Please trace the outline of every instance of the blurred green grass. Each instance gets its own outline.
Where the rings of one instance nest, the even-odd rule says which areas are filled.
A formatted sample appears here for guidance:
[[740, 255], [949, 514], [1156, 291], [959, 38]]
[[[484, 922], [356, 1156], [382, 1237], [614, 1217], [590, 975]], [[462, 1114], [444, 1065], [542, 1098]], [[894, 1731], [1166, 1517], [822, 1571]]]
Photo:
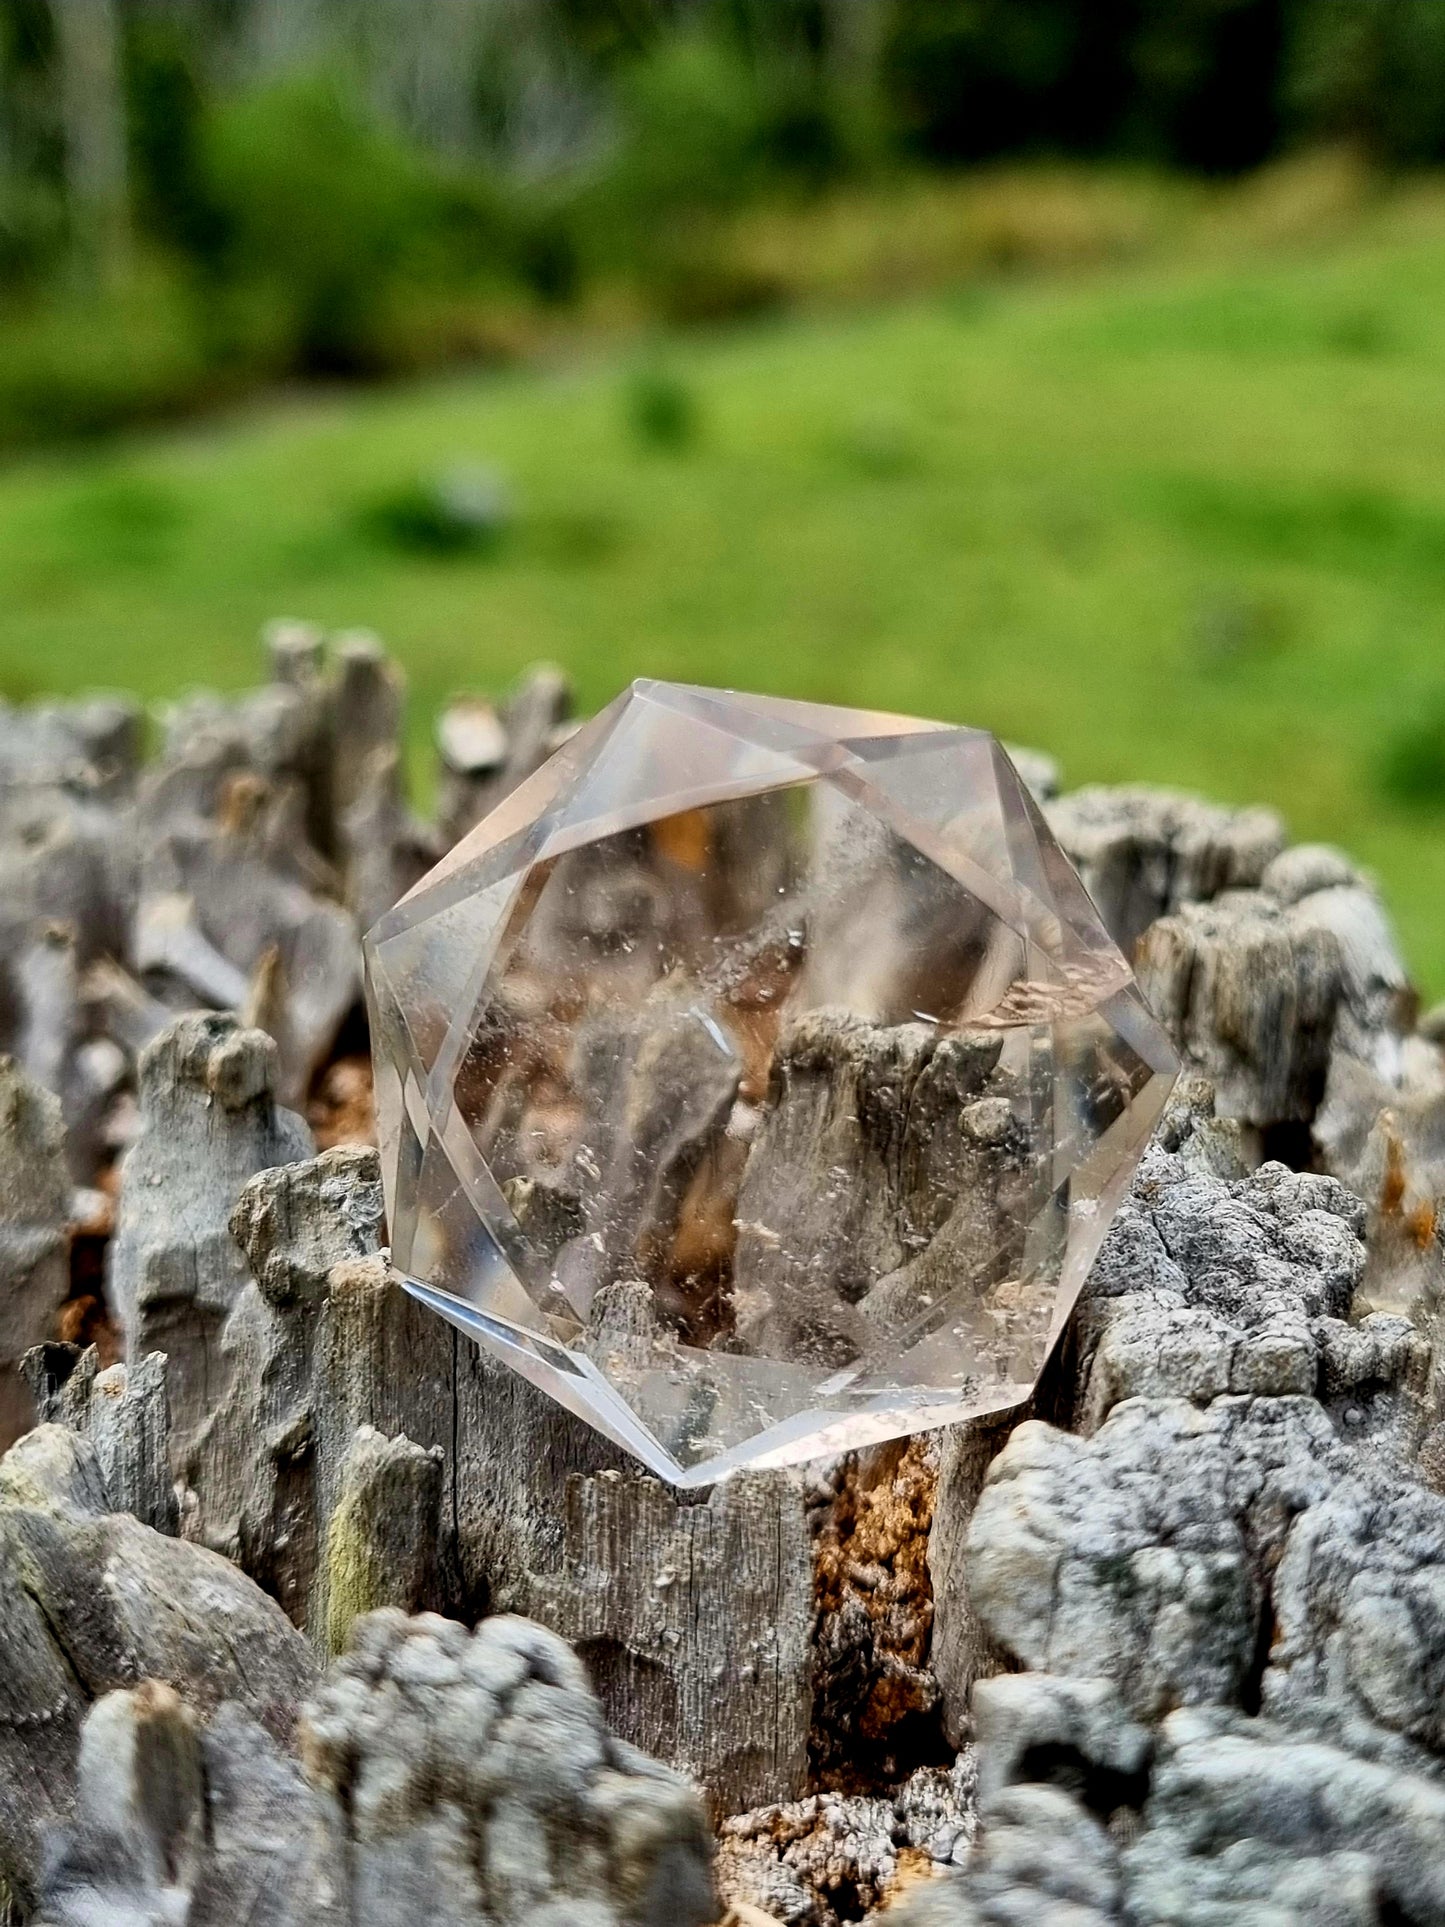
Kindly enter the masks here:
[[[496, 689], [538, 656], [563, 661], [590, 706], [639, 673], [862, 701], [983, 724], [1057, 754], [1070, 781], [1144, 779], [1279, 805], [1296, 835], [1339, 840], [1379, 873], [1425, 989], [1445, 995], [1445, 800], [1395, 801], [1381, 777], [1392, 741], [1445, 692], [1445, 218], [1437, 211], [1358, 225], [1332, 241], [1274, 255], [1117, 267], [1069, 281], [1002, 280], [840, 316], [800, 316], [670, 341], [658, 365], [688, 392], [691, 430], [676, 446], [638, 434], [636, 393], [652, 362], [636, 347], [535, 371], [301, 400], [100, 450], [31, 457], [0, 472], [0, 689], [13, 698], [101, 684], [153, 696], [256, 679], [258, 623], [280, 613], [379, 629], [409, 670], [419, 751], [435, 704], [454, 689]], [[455, 463], [474, 460], [505, 477], [516, 513], [503, 538], [477, 555], [412, 553], [377, 536], [376, 503]]]

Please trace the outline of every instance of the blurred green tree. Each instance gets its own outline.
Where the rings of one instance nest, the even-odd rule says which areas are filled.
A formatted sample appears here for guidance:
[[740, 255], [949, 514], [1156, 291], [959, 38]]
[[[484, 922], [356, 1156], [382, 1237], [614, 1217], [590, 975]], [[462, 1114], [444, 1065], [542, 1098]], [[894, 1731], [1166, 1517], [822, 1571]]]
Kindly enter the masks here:
[[1445, 6], [1432, 0], [1297, 0], [1283, 104], [1290, 129], [1308, 137], [1352, 140], [1380, 161], [1397, 164], [1435, 163], [1445, 159]]
[[385, 366], [390, 302], [417, 267], [436, 214], [427, 172], [417, 155], [327, 74], [306, 74], [271, 83], [232, 98], [210, 117], [203, 134], [204, 195], [216, 221], [215, 263], [229, 285], [233, 348], [308, 374], [358, 373]]

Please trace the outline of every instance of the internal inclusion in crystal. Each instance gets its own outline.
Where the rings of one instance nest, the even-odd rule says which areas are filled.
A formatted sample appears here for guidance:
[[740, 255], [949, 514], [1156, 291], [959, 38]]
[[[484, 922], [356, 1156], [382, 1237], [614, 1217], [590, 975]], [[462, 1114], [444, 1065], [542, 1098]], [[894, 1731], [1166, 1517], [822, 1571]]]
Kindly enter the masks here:
[[393, 1266], [413, 1294], [674, 1485], [702, 1486], [738, 1468], [799, 1461], [1015, 1405], [1030, 1394], [1177, 1073], [1174, 1055], [1020, 777], [991, 735], [906, 718], [642, 681], [582, 728], [370, 932], [367, 965]]

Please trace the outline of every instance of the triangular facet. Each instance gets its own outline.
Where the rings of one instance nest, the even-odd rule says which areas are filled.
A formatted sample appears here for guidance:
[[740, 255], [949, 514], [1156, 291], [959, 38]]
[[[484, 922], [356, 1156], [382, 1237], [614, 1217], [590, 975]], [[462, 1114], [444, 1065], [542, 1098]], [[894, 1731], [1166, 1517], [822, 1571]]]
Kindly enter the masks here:
[[814, 772], [798, 759], [750, 742], [711, 722], [687, 718], [635, 686], [609, 736], [557, 812], [539, 856], [548, 859], [595, 838], [608, 836], [656, 819], [810, 780]]

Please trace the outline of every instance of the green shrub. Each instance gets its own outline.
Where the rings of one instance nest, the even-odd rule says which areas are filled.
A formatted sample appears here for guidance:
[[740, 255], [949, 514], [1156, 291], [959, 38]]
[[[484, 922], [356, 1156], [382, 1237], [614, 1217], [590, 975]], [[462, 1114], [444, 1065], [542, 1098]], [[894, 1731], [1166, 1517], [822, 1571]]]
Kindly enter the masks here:
[[1311, 136], [1353, 141], [1381, 159], [1401, 164], [1438, 163], [1445, 155], [1445, 9], [1435, 0], [1315, 0], [1298, 11], [1282, 88], [1285, 109]]
[[0, 362], [0, 445], [99, 435], [138, 419], [174, 413], [189, 405], [212, 384], [193, 300], [176, 276], [151, 268], [114, 296], [87, 301], [54, 300], [5, 317]]
[[611, 170], [610, 186], [617, 211], [632, 227], [734, 208], [759, 188], [767, 168], [767, 107], [754, 67], [739, 50], [720, 37], [696, 33], [661, 40], [623, 76], [620, 103], [623, 137]]
[[778, 278], [736, 257], [727, 228], [740, 209], [762, 199], [795, 197], [842, 173], [863, 141], [848, 134], [849, 103], [832, 99], [816, 64], [745, 45], [733, 34], [692, 28], [660, 37], [617, 78], [617, 144], [594, 184], [575, 204], [574, 219], [589, 265], [620, 270], [640, 283], [650, 306], [665, 321], [693, 322], [749, 316], [778, 306], [784, 294]]
[[1396, 344], [1390, 321], [1375, 309], [1365, 306], [1355, 306], [1346, 310], [1325, 325], [1326, 345], [1339, 355], [1362, 359], [1375, 359], [1391, 353]]
[[181, 258], [202, 264], [212, 261], [222, 238], [222, 223], [206, 171], [205, 130], [210, 106], [203, 79], [204, 55], [177, 10], [137, 12], [125, 40], [130, 171], [134, 219], [149, 241]]
[[494, 471], [476, 464], [459, 464], [431, 477], [419, 479], [380, 496], [365, 509], [362, 519], [364, 530], [386, 546], [417, 554], [444, 557], [474, 555], [494, 550], [515, 519], [511, 495], [503, 478]]
[[44, 183], [0, 175], [0, 287], [16, 291], [32, 290], [57, 279], [63, 261], [66, 239], [65, 211], [58, 191]]
[[448, 193], [424, 160], [357, 105], [342, 87], [323, 75], [276, 82], [221, 104], [205, 129], [207, 182], [221, 232], [213, 291], [221, 336], [233, 355], [308, 374], [353, 374], [384, 370], [395, 361], [398, 328], [413, 290], [453, 275], [482, 222], [463, 193]]
[[1379, 787], [1394, 801], [1416, 808], [1445, 809], [1445, 690], [1434, 692], [1414, 707], [1412, 714], [1396, 726], [1386, 740], [1378, 765]]
[[653, 366], [639, 369], [632, 374], [625, 387], [626, 420], [634, 436], [643, 445], [671, 452], [679, 451], [696, 441], [699, 425], [699, 409], [694, 391], [682, 378], [669, 370]]

